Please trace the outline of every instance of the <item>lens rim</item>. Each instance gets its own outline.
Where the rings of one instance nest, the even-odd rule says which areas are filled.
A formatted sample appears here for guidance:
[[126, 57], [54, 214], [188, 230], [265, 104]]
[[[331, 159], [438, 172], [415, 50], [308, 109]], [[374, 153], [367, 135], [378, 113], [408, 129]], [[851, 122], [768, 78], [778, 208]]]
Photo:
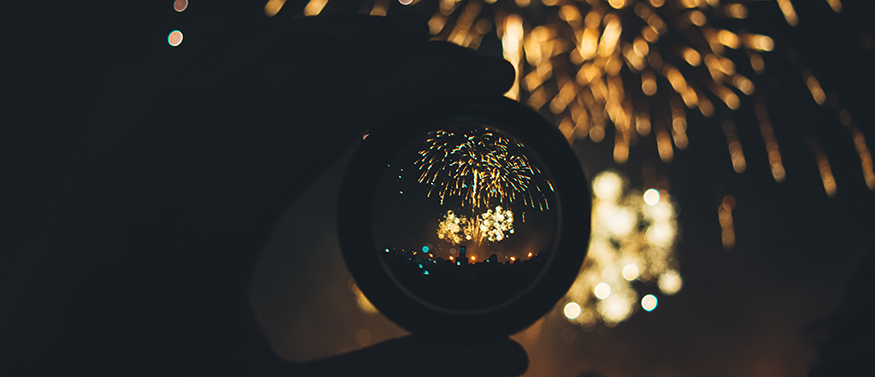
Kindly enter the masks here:
[[[578, 274], [587, 250], [591, 227], [591, 198], [586, 178], [576, 156], [561, 133], [530, 108], [504, 97], [490, 97], [451, 102], [430, 106], [397, 118], [371, 131], [354, 152], [342, 181], [338, 209], [338, 231], [342, 253], [347, 266], [361, 290], [382, 313], [400, 326], [414, 333], [440, 337], [463, 337], [506, 336], [529, 326], [554, 306], [568, 290]], [[548, 172], [557, 200], [555, 208], [559, 211], [557, 239], [543, 272], [528, 289], [504, 304], [480, 310], [465, 311], [437, 308], [424, 302], [399, 286], [386, 268], [374, 243], [372, 232], [372, 202], [377, 185], [387, 164], [407, 143], [447, 122], [478, 122], [508, 133], [528, 147], [542, 164], [539, 168]]]

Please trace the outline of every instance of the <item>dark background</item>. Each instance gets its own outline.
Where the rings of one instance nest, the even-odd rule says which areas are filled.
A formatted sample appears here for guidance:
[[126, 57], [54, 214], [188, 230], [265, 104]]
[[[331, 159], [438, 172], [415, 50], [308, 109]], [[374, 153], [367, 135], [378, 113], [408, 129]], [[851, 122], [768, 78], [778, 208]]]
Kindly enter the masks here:
[[[675, 296], [661, 299], [656, 311], [637, 313], [618, 327], [584, 330], [567, 322], [558, 307], [530, 328], [515, 336], [530, 354], [529, 375], [575, 375], [592, 370], [608, 376], [804, 376], [832, 327], [829, 320], [843, 302], [847, 279], [860, 257], [872, 247], [875, 195], [866, 187], [853, 143], [832, 108], [815, 104], [784, 48], [791, 47], [816, 76], [827, 93], [834, 93], [862, 130], [871, 150], [875, 136], [872, 111], [875, 56], [872, 1], [842, 1], [844, 11], [835, 15], [824, 1], [794, 2], [800, 21], [796, 28], [787, 26], [773, 1], [750, 3], [749, 29], [773, 36], [777, 50], [765, 54], [769, 109], [788, 175], [783, 184], [773, 181], [750, 101], [744, 99], [734, 118], [749, 166], [741, 175], [732, 170], [726, 144], [715, 120], [689, 118], [690, 146], [667, 165], [655, 162], [671, 183], [670, 192], [680, 205], [679, 220], [684, 233], [678, 250], [685, 287]], [[16, 324], [7, 321], [36, 272], [50, 240], [59, 227], [89, 166], [98, 158], [138, 132], [130, 115], [142, 110], [143, 98], [158, 92], [185, 101], [188, 94], [159, 79], [172, 77], [187, 55], [256, 27], [263, 20], [262, 1], [214, 1], [202, 8], [194, 1], [184, 13], [176, 13], [169, 2], [56, 3], [5, 4], [3, 41], [8, 68], [3, 74], [5, 119], [2, 128], [3, 205], [0, 220], [0, 332]], [[252, 280], [251, 301], [268, 339], [285, 359], [300, 361], [331, 355], [404, 334], [380, 315], [358, 310], [349, 275], [342, 263], [334, 229], [335, 197], [344, 163], [340, 163], [289, 210], [277, 229]], [[653, 160], [652, 136], [631, 149], [630, 161], [621, 167], [612, 163], [610, 133], [602, 144], [585, 141], [574, 145], [589, 176], [609, 167], [626, 171], [634, 185], [641, 185], [641, 165]], [[737, 244], [733, 250], [723, 250], [717, 218], [718, 201], [725, 192], [738, 200], [734, 215]], [[826, 152], [839, 189], [834, 199], [825, 195], [813, 154], [804, 146], [806, 134], [817, 138]], [[185, 32], [184, 43], [176, 49], [166, 45], [166, 34], [175, 29]], [[453, 362], [453, 349], [441, 355], [423, 355], [423, 362]], [[203, 77], [179, 79], [207, 81], [229, 63], [204, 68]], [[360, 4], [331, 1], [329, 7], [358, 9]], [[290, 1], [284, 14], [304, 5]], [[495, 53], [494, 46], [484, 41], [483, 52]], [[101, 93], [98, 97], [77, 95], [82, 92]], [[393, 2], [389, 14], [400, 8]]]

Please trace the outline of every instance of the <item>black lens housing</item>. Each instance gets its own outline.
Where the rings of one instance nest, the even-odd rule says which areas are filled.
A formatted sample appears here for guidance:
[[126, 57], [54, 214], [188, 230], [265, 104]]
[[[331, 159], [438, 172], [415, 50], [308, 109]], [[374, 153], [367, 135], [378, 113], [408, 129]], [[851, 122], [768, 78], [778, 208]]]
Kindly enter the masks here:
[[[576, 156], [561, 133], [538, 114], [522, 104], [503, 97], [471, 99], [431, 106], [398, 118], [378, 128], [372, 129], [356, 150], [346, 170], [341, 187], [338, 210], [338, 233], [345, 262], [361, 290], [382, 313], [402, 327], [414, 333], [443, 338], [506, 336], [526, 328], [551, 309], [568, 290], [578, 274], [587, 250], [591, 224], [591, 199], [586, 178]], [[511, 135], [529, 148], [549, 175], [557, 200], [555, 207], [559, 215], [557, 236], [542, 272], [530, 286], [503, 304], [478, 310], [452, 310], [436, 306], [422, 300], [400, 285], [385, 266], [373, 236], [373, 200], [378, 182], [387, 165], [403, 146], [429, 132], [457, 123], [479, 123]]]

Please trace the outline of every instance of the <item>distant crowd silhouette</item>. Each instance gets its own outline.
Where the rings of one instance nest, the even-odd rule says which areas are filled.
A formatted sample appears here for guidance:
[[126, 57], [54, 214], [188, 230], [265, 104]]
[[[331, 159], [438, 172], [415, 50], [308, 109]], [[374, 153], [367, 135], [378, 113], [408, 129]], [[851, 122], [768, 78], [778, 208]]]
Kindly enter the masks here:
[[383, 255], [384, 261], [399, 283], [422, 300], [443, 308], [461, 310], [469, 310], [486, 308], [501, 304], [522, 292], [535, 281], [545, 264], [544, 252], [527, 257], [501, 261], [495, 253], [483, 261], [469, 260], [462, 245], [458, 256], [452, 259], [444, 259], [425, 252], [388, 249]]

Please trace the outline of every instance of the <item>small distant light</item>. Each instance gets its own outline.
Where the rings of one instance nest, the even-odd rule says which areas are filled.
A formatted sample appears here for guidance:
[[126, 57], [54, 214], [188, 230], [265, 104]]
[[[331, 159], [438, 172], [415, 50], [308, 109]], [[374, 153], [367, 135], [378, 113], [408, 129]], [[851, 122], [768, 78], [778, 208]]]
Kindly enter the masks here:
[[426, 270], [424, 270], [423, 273], [423, 275], [429, 275], [429, 272]]
[[459, 265], [460, 265], [460, 261], [457, 261], [456, 264]]
[[472, 256], [470, 257], [471, 261], [475, 261], [476, 259], [476, 257], [474, 256]]
[[422, 249], [423, 252], [427, 253], [429, 250], [428, 246], [423, 246]]
[[399, 3], [406, 6], [407, 5], [409, 5], [413, 3], [413, 0], [399, 0]]
[[515, 261], [516, 258], [514, 257], [510, 257], [510, 259], [512, 262]]
[[600, 283], [595, 287], [594, 292], [595, 296], [599, 299], [603, 299], [607, 298], [610, 294], [611, 293], [611, 289], [609, 285], [605, 283]]
[[564, 315], [569, 319], [574, 319], [578, 317], [581, 313], [581, 310], [580, 305], [574, 302], [570, 302], [564, 306]]
[[168, 36], [168, 41], [169, 45], [175, 47], [181, 44], [183, 40], [183, 36], [182, 32], [178, 30], [173, 30]]
[[453, 256], [449, 256], [449, 260], [452, 261], [454, 261], [454, 257]]
[[646, 190], [644, 194], [644, 199], [645, 203], [651, 206], [653, 206], [659, 203], [660, 197], [659, 191], [651, 188], [651, 189]]
[[174, 5], [174, 9], [178, 12], [182, 12], [186, 10], [188, 5], [188, 0], [175, 0]]
[[390, 252], [390, 249], [386, 248], [388, 249], [385, 249], [385, 252], [388, 253]]
[[422, 264], [418, 264], [419, 269], [420, 268], [423, 268], [423, 265]]
[[399, 191], [399, 193], [403, 195], [403, 191]]
[[533, 255], [533, 253], [531, 252], [530, 253], [529, 251], [528, 256], [530, 259]]
[[649, 312], [654, 310], [656, 307], [658, 302], [657, 297], [651, 294], [647, 294], [649, 295], [644, 296], [641, 302], [641, 305], [644, 310]]
[[622, 272], [624, 277], [627, 281], [631, 281], [636, 279], [639, 275], [639, 271], [637, 267], [633, 264], [628, 264], [630, 265], [625, 266]]

